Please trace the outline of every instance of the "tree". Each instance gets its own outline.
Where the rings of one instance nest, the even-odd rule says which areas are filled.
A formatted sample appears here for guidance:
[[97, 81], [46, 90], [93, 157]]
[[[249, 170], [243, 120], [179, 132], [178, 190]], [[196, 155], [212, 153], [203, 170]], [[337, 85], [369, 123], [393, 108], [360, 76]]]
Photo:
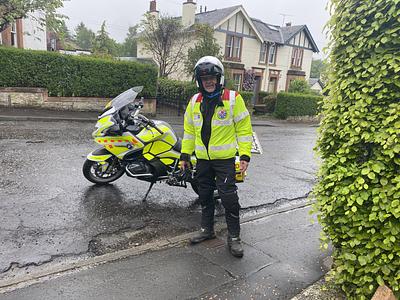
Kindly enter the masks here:
[[102, 24], [100, 29], [95, 37], [93, 50], [94, 54], [98, 56], [107, 57], [118, 56], [120, 51], [120, 48], [115, 40], [111, 38], [106, 30], [106, 23], [105, 20]]
[[[78, 48], [77, 43], [76, 45], [75, 40], [67, 26], [64, 20], [61, 20], [60, 27], [58, 32], [56, 35], [60, 41], [62, 49], [67, 50], [74, 50]], [[48, 28], [48, 29], [51, 33], [52, 30]]]
[[167, 77], [178, 70], [180, 64], [185, 58], [185, 50], [187, 46], [189, 38], [188, 32], [183, 27], [177, 19], [171, 17], [163, 16], [156, 18], [150, 14], [146, 14], [141, 24], [142, 32], [141, 31], [140, 41], [142, 42], [144, 50], [148, 51], [153, 57], [159, 67], [159, 76], [163, 77]]
[[76, 43], [81, 49], [88, 50], [93, 48], [93, 44], [95, 39], [95, 33], [91, 30], [86, 27], [82, 21], [75, 29], [75, 41]]
[[324, 100], [322, 108], [323, 119], [320, 127], [317, 148], [322, 161], [319, 173], [319, 179], [314, 191], [316, 201], [315, 208], [318, 212], [318, 218], [325, 235], [322, 240], [325, 248], [331, 240], [334, 249], [333, 254], [334, 263], [330, 275], [345, 292], [348, 299], [371, 299], [372, 295], [379, 285], [385, 284], [400, 297], [400, 119], [400, 39], [399, 0], [331, 0], [332, 17], [328, 24], [331, 40], [329, 45], [330, 51], [328, 74], [328, 97]]
[[326, 82], [326, 73], [325, 75], [326, 69], [326, 63], [324, 60], [318, 59], [313, 59], [312, 61], [310, 77], [313, 78], [319, 78], [321, 81]]
[[65, 17], [57, 13], [57, 8], [63, 7], [63, 0], [2, 0], [0, 4], [0, 32], [6, 29], [13, 22], [18, 19], [25, 18], [31, 13], [37, 11], [41, 11], [45, 14], [43, 16], [36, 19], [45, 29], [46, 27], [50, 28], [56, 32], [59, 32], [61, 24], [61, 20]]
[[314, 93], [311, 89], [309, 85], [306, 80], [301, 79], [298, 79], [291, 81], [288, 89], [289, 94], [290, 93], [297, 93], [308, 94], [312, 94]]
[[255, 74], [254, 70], [250, 69], [245, 71], [243, 81], [243, 85], [242, 87], [244, 91], [249, 91], [253, 92], [256, 83]]
[[194, 30], [194, 34], [196, 42], [196, 45], [188, 50], [187, 58], [185, 60], [185, 70], [188, 75], [194, 77], [193, 72], [195, 65], [200, 58], [204, 56], [214, 56], [222, 59], [220, 52], [221, 48], [214, 37], [214, 29], [207, 24], [196, 24]]
[[133, 57], [137, 57], [137, 35], [138, 25], [133, 26], [129, 27], [127, 36], [123, 44], [123, 55], [126, 56]]

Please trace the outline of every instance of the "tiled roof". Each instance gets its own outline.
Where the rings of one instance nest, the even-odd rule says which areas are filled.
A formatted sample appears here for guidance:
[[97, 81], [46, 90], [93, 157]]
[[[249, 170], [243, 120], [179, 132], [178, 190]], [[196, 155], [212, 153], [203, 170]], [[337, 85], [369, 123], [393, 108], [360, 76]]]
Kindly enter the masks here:
[[284, 42], [281, 31], [279, 26], [277, 26], [265, 23], [260, 20], [253, 18], [252, 19], [253, 23], [264, 39], [266, 41], [273, 42], [281, 44], [285, 43]]
[[295, 26], [291, 26], [283, 27], [281, 29], [283, 37], [285, 44], [287, 41], [288, 43], [291, 38], [305, 27], [305, 25], [299, 25]]
[[[266, 23], [260, 20], [255, 18], [251, 18], [251, 20], [257, 30], [260, 34], [263, 39], [267, 42], [272, 42], [280, 44], [287, 44], [293, 36], [299, 32], [304, 29], [309, 35], [312, 46], [313, 44], [314, 51], [318, 52], [319, 51], [317, 46], [313, 40], [311, 34], [308, 29], [306, 25], [302, 25], [282, 27]], [[228, 7], [200, 13], [195, 14], [195, 23], [206, 24], [210, 25], [211, 27], [215, 27], [217, 24], [230, 15], [236, 10], [241, 7], [243, 8], [242, 5], [235, 5], [237, 6]]]
[[222, 20], [227, 17], [237, 9], [242, 6], [240, 5], [236, 5], [238, 6], [226, 7], [228, 8], [217, 9], [210, 11], [199, 13], [195, 15], [195, 21], [196, 23], [209, 24], [210, 26], [214, 26], [220, 22]]

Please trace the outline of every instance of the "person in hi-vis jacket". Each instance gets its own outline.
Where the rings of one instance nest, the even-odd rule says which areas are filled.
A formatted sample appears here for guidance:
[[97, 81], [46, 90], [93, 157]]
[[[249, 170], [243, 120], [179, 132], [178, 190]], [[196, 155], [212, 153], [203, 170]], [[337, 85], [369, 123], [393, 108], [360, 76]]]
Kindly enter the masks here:
[[192, 244], [215, 238], [214, 227], [214, 216], [215, 204], [213, 196], [215, 186], [217, 187], [225, 213], [228, 232], [228, 246], [233, 256], [240, 257], [244, 256], [240, 236], [239, 211], [240, 207], [235, 178], [235, 155], [239, 151], [241, 172], [245, 172], [250, 161], [252, 144], [252, 129], [250, 116], [243, 99], [239, 93], [224, 88], [224, 67], [218, 58], [210, 56], [205, 56], [196, 63], [195, 70], [195, 78], [200, 92], [194, 95], [189, 102], [184, 116], [184, 134], [182, 145], [180, 166], [183, 170], [190, 167], [190, 157], [194, 151], [197, 158], [196, 170], [198, 185], [199, 198], [202, 208], [201, 229], [197, 235], [190, 240]]

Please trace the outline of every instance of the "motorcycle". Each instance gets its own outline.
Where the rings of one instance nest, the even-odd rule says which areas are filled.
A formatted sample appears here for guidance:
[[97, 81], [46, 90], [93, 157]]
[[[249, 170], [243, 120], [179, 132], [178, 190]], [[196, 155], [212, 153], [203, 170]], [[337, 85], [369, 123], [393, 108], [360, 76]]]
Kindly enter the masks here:
[[[171, 186], [187, 188], [187, 182], [198, 195], [198, 189], [196, 179], [196, 155], [191, 155], [191, 163], [194, 167], [183, 172], [179, 168], [182, 140], [168, 123], [160, 120], [152, 120], [139, 113], [143, 106], [143, 99], [136, 99], [137, 95], [142, 91], [143, 87], [139, 86], [130, 89], [119, 95], [107, 104], [103, 112], [99, 117], [92, 136], [101, 147], [88, 155], [83, 167], [83, 174], [87, 180], [98, 185], [108, 184], [118, 179], [125, 174], [130, 177], [151, 183], [142, 201], [146, 200], [155, 182], [164, 182]], [[236, 182], [243, 182], [245, 175], [240, 172], [239, 156], [236, 156]]]

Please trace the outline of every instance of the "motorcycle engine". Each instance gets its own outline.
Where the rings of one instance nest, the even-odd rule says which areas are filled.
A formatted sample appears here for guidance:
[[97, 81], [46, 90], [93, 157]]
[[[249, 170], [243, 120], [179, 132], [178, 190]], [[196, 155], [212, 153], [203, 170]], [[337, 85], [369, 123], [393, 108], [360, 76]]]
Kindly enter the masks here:
[[136, 161], [132, 163], [130, 163], [127, 167], [127, 168], [132, 175], [148, 174], [152, 174], [150, 166], [145, 162], [143, 161]]

